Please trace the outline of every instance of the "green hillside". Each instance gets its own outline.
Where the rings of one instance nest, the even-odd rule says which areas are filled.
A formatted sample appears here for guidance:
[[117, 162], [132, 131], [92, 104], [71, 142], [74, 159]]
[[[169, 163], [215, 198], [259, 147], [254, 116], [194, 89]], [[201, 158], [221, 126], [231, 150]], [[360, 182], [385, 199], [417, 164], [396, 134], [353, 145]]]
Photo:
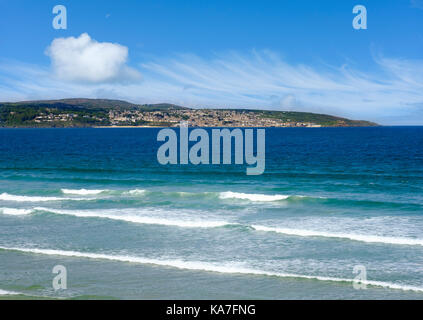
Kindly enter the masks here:
[[[204, 112], [211, 109], [192, 109], [165, 103], [139, 105], [119, 100], [97, 99], [87, 99], [78, 98], [74, 99], [49, 100], [41, 101], [29, 101], [9, 103], [0, 103], [0, 127], [76, 127], [107, 126], [115, 124], [109, 113], [119, 113], [127, 117], [129, 121], [122, 121], [121, 125], [145, 125], [170, 124], [169, 117], [185, 120], [196, 115], [201, 117]], [[238, 109], [225, 110], [219, 109], [212, 109], [215, 113], [233, 112], [237, 115], [246, 115], [253, 119], [275, 119], [290, 123], [310, 123], [323, 126], [374, 126], [378, 124], [362, 120], [352, 120], [328, 115], [303, 112], [283, 111], [273, 111]], [[141, 120], [131, 121], [131, 117], [134, 113], [139, 115], [153, 113], [159, 121], [147, 121]]]

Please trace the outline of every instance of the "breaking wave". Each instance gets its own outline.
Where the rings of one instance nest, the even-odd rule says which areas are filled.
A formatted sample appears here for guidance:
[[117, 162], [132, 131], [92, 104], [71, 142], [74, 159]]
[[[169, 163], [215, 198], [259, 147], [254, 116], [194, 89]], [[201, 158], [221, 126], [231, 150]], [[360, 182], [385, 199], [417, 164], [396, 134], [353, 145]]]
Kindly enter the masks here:
[[348, 233], [338, 232], [340, 233], [313, 230], [265, 226], [261, 225], [251, 225], [239, 223], [235, 221], [229, 221], [207, 218], [199, 219], [191, 215], [167, 216], [170, 212], [158, 209], [137, 209], [133, 208], [121, 209], [74, 210], [68, 210], [40, 207], [28, 209], [0, 208], [0, 213], [7, 215], [11, 215], [20, 216], [32, 214], [38, 211], [54, 214], [71, 216], [83, 218], [95, 218], [115, 220], [141, 224], [158, 225], [188, 228], [214, 228], [232, 226], [239, 226], [246, 229], [262, 232], [270, 232], [301, 237], [315, 237], [344, 239], [368, 243], [378, 243], [396, 245], [418, 245], [423, 246], [423, 239], [417, 239], [413, 238], [371, 235]]
[[8, 215], [15, 215], [17, 216], [22, 215], [27, 215], [32, 213], [35, 211], [32, 209], [24, 209], [6, 208], [0, 208], [0, 212], [3, 214]]
[[61, 189], [62, 193], [66, 194], [81, 195], [96, 195], [109, 191], [107, 190], [96, 190], [78, 189]]
[[[78, 217], [91, 218], [101, 218], [124, 221], [129, 222], [143, 224], [148, 224], [172, 226], [194, 228], [208, 228], [221, 227], [226, 225], [230, 225], [230, 223], [225, 221], [199, 220], [185, 219], [174, 219], [163, 217], [146, 216], [145, 213], [155, 213], [144, 210], [145, 211], [139, 210], [143, 215], [131, 213], [129, 214], [119, 213], [115, 210], [65, 210], [60, 210], [38, 207], [34, 210], [48, 212], [50, 213], [66, 215]], [[133, 208], [131, 211], [134, 212]]]
[[87, 199], [73, 198], [52, 197], [31, 196], [12, 195], [7, 193], [3, 193], [1, 194], [0, 195], [0, 200], [6, 201], [25, 202], [43, 202], [54, 201], [75, 200], [85, 200]]
[[[156, 265], [180, 269], [222, 273], [241, 274], [287, 278], [292, 278], [323, 281], [330, 282], [340, 282], [353, 283], [357, 280], [352, 279], [311, 275], [307, 275], [287, 273], [275, 272], [255, 269], [238, 266], [236, 262], [218, 263], [220, 264], [196, 261], [187, 261], [175, 259], [174, 260], [164, 259], [155, 259], [123, 255], [112, 255], [72, 251], [54, 250], [48, 249], [5, 247], [0, 246], [0, 249], [5, 250], [47, 255], [72, 257], [123, 262]], [[360, 283], [371, 286], [408, 291], [423, 292], [423, 288], [421, 287], [406, 285], [380, 281], [364, 280], [360, 280]]]
[[129, 191], [123, 193], [125, 194], [130, 195], [141, 195], [146, 193], [146, 190], [140, 189], [136, 189], [132, 190]]
[[284, 200], [289, 198], [291, 196], [287, 195], [275, 195], [255, 194], [251, 194], [232, 192], [228, 191], [230, 192], [222, 192], [219, 194], [219, 198], [222, 199], [237, 199], [248, 200], [256, 202], [267, 202]]
[[5, 295], [19, 295], [19, 293], [11, 291], [8, 291], [0, 289], [0, 296]]
[[353, 234], [343, 233], [333, 233], [321, 231], [316, 231], [300, 229], [282, 228], [269, 227], [265, 226], [254, 225], [250, 226], [255, 230], [259, 231], [280, 233], [282, 234], [298, 236], [307, 237], [315, 237], [338, 238], [347, 239], [357, 241], [372, 243], [379, 243], [401, 245], [419, 245], [423, 246], [423, 239], [418, 239], [398, 237], [393, 237], [370, 235]]

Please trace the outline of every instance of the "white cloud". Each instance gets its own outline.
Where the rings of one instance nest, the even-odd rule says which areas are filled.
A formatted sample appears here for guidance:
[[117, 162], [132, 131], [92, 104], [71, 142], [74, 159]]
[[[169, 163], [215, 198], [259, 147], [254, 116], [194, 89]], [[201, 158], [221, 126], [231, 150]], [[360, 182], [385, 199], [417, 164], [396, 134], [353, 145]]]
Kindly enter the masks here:
[[128, 57], [128, 48], [119, 44], [104, 42], [98, 42], [91, 38], [86, 32], [77, 37], [59, 38], [53, 40], [50, 46], [47, 48], [46, 53], [51, 59], [53, 69], [56, 76], [60, 79], [69, 81], [82, 82], [97, 83], [119, 81], [130, 81], [141, 78], [137, 70], [131, 68], [126, 65]]

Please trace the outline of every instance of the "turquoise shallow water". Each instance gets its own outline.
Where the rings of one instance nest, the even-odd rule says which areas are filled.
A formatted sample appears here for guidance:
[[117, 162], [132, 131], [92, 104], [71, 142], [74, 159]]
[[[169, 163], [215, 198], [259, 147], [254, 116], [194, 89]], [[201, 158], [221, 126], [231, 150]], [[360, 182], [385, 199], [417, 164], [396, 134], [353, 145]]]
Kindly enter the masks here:
[[[266, 130], [266, 172], [260, 176], [246, 176], [244, 166], [161, 166], [156, 159], [158, 129], [0, 129], [0, 299], [12, 292], [28, 297], [138, 299], [191, 299], [195, 298], [226, 299], [359, 299], [423, 299], [423, 127], [382, 127], [377, 128], [283, 128]], [[55, 292], [52, 287], [52, 268], [58, 264], [66, 266], [68, 273], [68, 290]], [[352, 280], [356, 275], [352, 270], [358, 265], [366, 267], [368, 284], [366, 290], [354, 290]]]

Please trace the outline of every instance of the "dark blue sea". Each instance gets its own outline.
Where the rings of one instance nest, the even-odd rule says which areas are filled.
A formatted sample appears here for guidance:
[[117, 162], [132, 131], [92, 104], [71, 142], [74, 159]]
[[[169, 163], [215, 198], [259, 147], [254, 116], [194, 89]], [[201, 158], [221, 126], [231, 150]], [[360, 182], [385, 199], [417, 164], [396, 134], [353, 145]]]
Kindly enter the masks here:
[[[246, 165], [159, 165], [156, 151], [162, 143], [155, 140], [160, 129], [145, 128], [51, 129], [0, 129], [0, 297], [44, 298], [93, 299], [423, 299], [423, 127], [371, 127], [363, 128], [266, 128], [266, 169], [263, 175], [246, 176]], [[67, 289], [55, 291], [52, 285], [55, 265], [63, 265], [67, 271]]]

